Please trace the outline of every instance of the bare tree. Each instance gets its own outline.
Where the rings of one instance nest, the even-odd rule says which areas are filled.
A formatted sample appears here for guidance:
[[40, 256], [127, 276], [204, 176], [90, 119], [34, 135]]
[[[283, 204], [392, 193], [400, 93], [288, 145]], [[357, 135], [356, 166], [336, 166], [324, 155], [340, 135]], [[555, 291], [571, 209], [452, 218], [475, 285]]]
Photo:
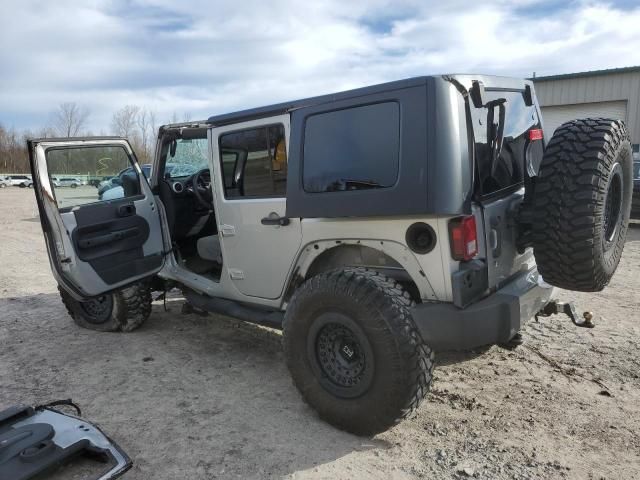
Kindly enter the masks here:
[[58, 135], [62, 137], [71, 137], [78, 136], [83, 128], [84, 128], [90, 112], [85, 108], [80, 106], [74, 102], [66, 102], [59, 105], [58, 109], [53, 113], [53, 127]]
[[157, 117], [155, 112], [145, 107], [141, 107], [136, 105], [128, 105], [113, 113], [111, 128], [113, 134], [127, 138], [141, 161], [145, 163], [152, 163], [155, 151], [155, 142], [157, 134]]
[[111, 128], [114, 134], [120, 136], [133, 140], [136, 135], [137, 120], [140, 112], [140, 107], [135, 105], [128, 105], [113, 113]]
[[151, 163], [153, 157], [155, 144], [154, 140], [156, 135], [155, 128], [156, 118], [154, 112], [143, 107], [138, 114], [137, 118], [137, 122], [140, 138], [140, 145], [141, 149], [140, 153], [141, 159], [146, 163]]

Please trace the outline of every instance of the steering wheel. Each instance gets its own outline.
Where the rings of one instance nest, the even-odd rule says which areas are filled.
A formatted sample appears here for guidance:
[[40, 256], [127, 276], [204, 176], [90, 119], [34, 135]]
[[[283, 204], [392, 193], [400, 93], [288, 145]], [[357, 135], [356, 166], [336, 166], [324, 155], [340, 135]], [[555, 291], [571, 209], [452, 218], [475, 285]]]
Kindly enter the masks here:
[[204, 207], [210, 210], [213, 210], [213, 196], [211, 186], [211, 175], [209, 169], [205, 168], [197, 172], [193, 175], [191, 180], [192, 186], [192, 190], [198, 202]]

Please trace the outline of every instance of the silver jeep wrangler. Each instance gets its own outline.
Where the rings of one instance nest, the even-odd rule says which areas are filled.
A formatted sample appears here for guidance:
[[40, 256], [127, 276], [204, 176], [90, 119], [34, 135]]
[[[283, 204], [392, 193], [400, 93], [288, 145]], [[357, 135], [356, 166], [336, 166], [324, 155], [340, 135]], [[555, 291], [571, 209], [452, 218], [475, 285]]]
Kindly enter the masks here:
[[[285, 357], [294, 381], [305, 400], [330, 424], [357, 434], [374, 434], [395, 425], [419, 405], [431, 385], [435, 351], [517, 342], [520, 328], [535, 314], [562, 311], [551, 299], [553, 286], [582, 291], [601, 291], [615, 272], [624, 246], [632, 192], [632, 159], [629, 138], [623, 122], [604, 119], [576, 120], [562, 125], [547, 142], [532, 82], [519, 79], [473, 75], [447, 75], [416, 78], [213, 117], [205, 121], [160, 127], [152, 173], [147, 181], [127, 140], [118, 137], [29, 140], [33, 180], [52, 269], [68, 312], [80, 326], [103, 331], [133, 331], [151, 314], [151, 292], [179, 287], [192, 307], [283, 329]], [[108, 178], [119, 187], [100, 201], [96, 187], [58, 188], [51, 177], [81, 173]]]

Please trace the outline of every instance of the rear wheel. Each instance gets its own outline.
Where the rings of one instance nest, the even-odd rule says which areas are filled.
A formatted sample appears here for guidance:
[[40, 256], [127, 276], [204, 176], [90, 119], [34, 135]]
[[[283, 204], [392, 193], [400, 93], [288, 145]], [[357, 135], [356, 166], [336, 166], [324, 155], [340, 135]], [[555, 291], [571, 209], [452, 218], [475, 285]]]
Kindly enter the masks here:
[[84, 328], [99, 331], [119, 331], [128, 332], [139, 328], [149, 316], [151, 311], [151, 291], [148, 283], [138, 283], [129, 287], [84, 301], [79, 301], [70, 296], [65, 290], [59, 287], [59, 291], [64, 305], [75, 323]]
[[303, 284], [295, 294], [286, 311], [284, 327], [284, 344], [286, 360], [295, 385], [307, 403], [317, 410], [321, 418], [337, 427], [359, 435], [372, 435], [383, 431], [398, 423], [412, 412], [424, 398], [431, 384], [434, 361], [433, 352], [422, 340], [413, 322], [410, 309], [414, 302], [398, 283], [374, 271], [356, 268], [316, 275]]
[[607, 285], [616, 269], [622, 254], [629, 220], [632, 192], [632, 157], [629, 136], [622, 121], [603, 119], [585, 119], [567, 122], [556, 130], [546, 149], [536, 183], [533, 204], [533, 248], [539, 271], [546, 282], [562, 288], [580, 291], [600, 291]]

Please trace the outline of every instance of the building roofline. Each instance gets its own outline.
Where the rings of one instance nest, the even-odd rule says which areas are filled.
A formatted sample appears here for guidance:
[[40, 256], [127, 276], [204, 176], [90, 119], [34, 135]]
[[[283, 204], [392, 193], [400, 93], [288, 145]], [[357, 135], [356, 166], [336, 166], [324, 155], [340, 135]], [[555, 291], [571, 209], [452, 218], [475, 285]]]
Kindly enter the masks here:
[[587, 77], [606, 75], [612, 74], [627, 73], [640, 72], [640, 66], [631, 66], [625, 67], [607, 69], [572, 73], [554, 75], [534, 77], [528, 79], [536, 82], [558, 80]]

